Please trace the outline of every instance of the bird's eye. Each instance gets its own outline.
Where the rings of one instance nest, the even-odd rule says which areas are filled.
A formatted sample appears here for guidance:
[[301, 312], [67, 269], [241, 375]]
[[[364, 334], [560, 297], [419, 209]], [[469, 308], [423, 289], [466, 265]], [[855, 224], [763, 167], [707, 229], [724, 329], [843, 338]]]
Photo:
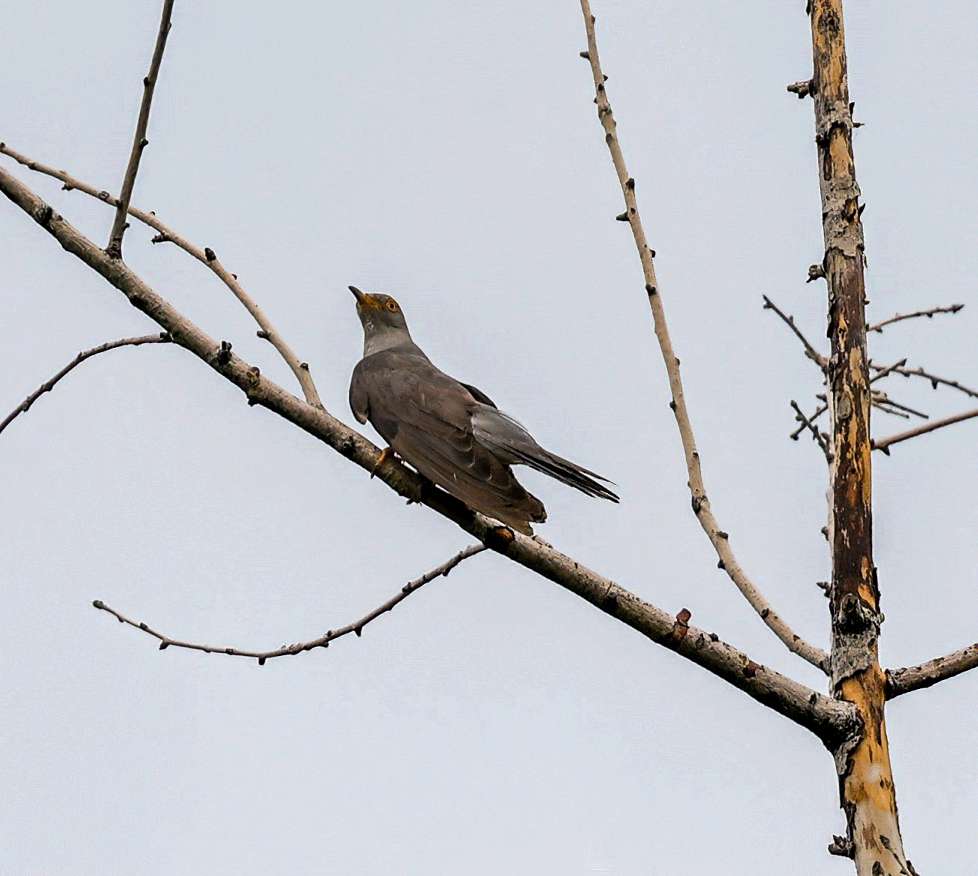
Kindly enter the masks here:
[[386, 302], [386, 307], [389, 311], [393, 313], [398, 310], [398, 306], [396, 302], [392, 299], [388, 299]]

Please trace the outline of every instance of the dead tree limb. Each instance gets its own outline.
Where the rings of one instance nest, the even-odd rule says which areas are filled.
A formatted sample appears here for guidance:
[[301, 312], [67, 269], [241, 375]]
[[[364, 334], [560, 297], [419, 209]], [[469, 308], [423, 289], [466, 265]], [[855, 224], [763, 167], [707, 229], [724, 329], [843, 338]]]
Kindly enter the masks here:
[[797, 327], [793, 316], [787, 314], [778, 307], [767, 295], [763, 295], [764, 309], [769, 309], [773, 311], [779, 316], [802, 343], [806, 356], [814, 362], [824, 373], [829, 362], [814, 346]]
[[[978, 398], [978, 391], [963, 385], [957, 381], [941, 377], [926, 371], [922, 368], [905, 368], [906, 360], [884, 371], [897, 374], [905, 378], [916, 377], [923, 379], [931, 383], [932, 389], [936, 390], [941, 386], [952, 388], [972, 398]], [[874, 381], [886, 376], [882, 371], [873, 377]], [[872, 369], [879, 367], [871, 364]]]
[[171, 27], [171, 18], [174, 0], [164, 0], [162, 9], [160, 25], [148, 74], [143, 80], [143, 93], [131, 150], [120, 193], [108, 244], [105, 251], [114, 258], [121, 258], [123, 237], [127, 226], [126, 219], [140, 161], [143, 151], [149, 142], [146, 136], [152, 100], [168, 35]]
[[127, 346], [139, 346], [147, 344], [169, 343], [172, 339], [166, 332], [149, 335], [127, 338], [105, 343], [78, 353], [71, 361], [49, 379], [43, 383], [33, 392], [0, 423], [0, 434], [19, 415], [27, 412], [40, 396], [52, 390], [66, 375], [83, 362], [92, 357], [105, 352]]
[[857, 707], [865, 732], [837, 761], [840, 771], [840, 798], [858, 876], [891, 876], [912, 871], [902, 846], [884, 716], [885, 680], [879, 664], [880, 594], [873, 554], [871, 437], [870, 416], [872, 395], [866, 342], [864, 248], [859, 187], [856, 180], [852, 140], [853, 122], [848, 83], [842, 0], [811, 0], [808, 5], [813, 51], [813, 98], [824, 245], [823, 265], [828, 293], [828, 333], [832, 347], [828, 374], [833, 456], [830, 478], [829, 538], [832, 560], [830, 608], [832, 628], [831, 677], [833, 693]]
[[978, 642], [950, 654], [931, 660], [919, 665], [886, 671], [886, 689], [888, 698], [892, 699], [915, 690], [925, 688], [978, 667]]
[[881, 439], [872, 441], [872, 449], [878, 450], [889, 456], [889, 447], [902, 442], [972, 418], [978, 417], [978, 409], [973, 409], [939, 420], [931, 421], [903, 432]]
[[764, 622], [789, 650], [827, 672], [827, 653], [798, 636], [778, 614], [740, 565], [731, 547], [728, 533], [722, 529], [713, 513], [705, 487], [699, 453], [686, 403], [680, 371], [680, 361], [673, 348], [654, 268], [654, 251], [649, 247], [637, 204], [634, 179], [629, 175], [617, 133], [617, 126], [605, 86], [606, 78], [601, 67], [594, 26], [595, 20], [588, 0], [581, 0], [588, 47], [581, 55], [589, 61], [595, 89], [598, 116], [624, 198], [625, 211], [616, 218], [628, 222], [637, 248], [645, 280], [645, 289], [652, 314], [655, 333], [668, 377], [672, 398], [670, 405], [675, 417], [683, 448], [693, 511], [714, 548], [721, 566]]
[[925, 317], [929, 319], [938, 314], [956, 314], [964, 308], [965, 304], [955, 304], [948, 306], [940, 306], [924, 310], [917, 311], [905, 314], [898, 313], [887, 319], [871, 325], [867, 327], [867, 332], [883, 333], [884, 327], [899, 322], [912, 319]]
[[376, 608], [346, 626], [329, 630], [321, 636], [311, 640], [283, 646], [277, 649], [258, 651], [188, 642], [165, 635], [142, 622], [135, 621], [107, 605], [101, 600], [93, 600], [93, 607], [111, 614], [120, 622], [133, 627], [158, 640], [161, 651], [171, 647], [257, 659], [258, 665], [264, 665], [267, 660], [284, 656], [292, 656], [320, 648], [327, 648], [332, 641], [352, 633], [360, 638], [364, 627], [382, 615], [393, 610], [398, 604], [435, 578], [446, 576], [463, 561], [487, 549], [487, 545], [479, 543], [466, 548], [435, 568], [406, 584], [392, 597]]
[[126, 296], [130, 303], [153, 320], [178, 343], [243, 392], [249, 404], [263, 407], [327, 444], [369, 474], [375, 471], [377, 478], [401, 496], [436, 511], [498, 553], [556, 583], [656, 643], [685, 657], [773, 710], [815, 733], [831, 750], [837, 750], [859, 730], [853, 708], [758, 663], [714, 634], [677, 621], [677, 617], [647, 602], [616, 583], [540, 541], [515, 532], [469, 509], [460, 501], [428, 483], [395, 460], [376, 471], [380, 448], [321, 408], [302, 401], [266, 377], [256, 368], [207, 334], [165, 300], [121, 260], [111, 258], [15, 177], [0, 169], [0, 191], [48, 232], [65, 250], [81, 260]]
[[[248, 311], [260, 328], [258, 335], [272, 344], [293, 373], [302, 389], [306, 401], [315, 406], [321, 407], [322, 403], [307, 363], [300, 359], [280, 334], [254, 299], [244, 288], [236, 275], [224, 266], [210, 247], [199, 247], [159, 220], [155, 214], [129, 205], [128, 214], [159, 233], [153, 239], [154, 243], [172, 243], [206, 266], [217, 276]], [[121, 202], [107, 191], [98, 189], [66, 172], [38, 162], [0, 142], [0, 154], [4, 154], [31, 170], [62, 181], [65, 191], [77, 190], [112, 206], [118, 206]]]

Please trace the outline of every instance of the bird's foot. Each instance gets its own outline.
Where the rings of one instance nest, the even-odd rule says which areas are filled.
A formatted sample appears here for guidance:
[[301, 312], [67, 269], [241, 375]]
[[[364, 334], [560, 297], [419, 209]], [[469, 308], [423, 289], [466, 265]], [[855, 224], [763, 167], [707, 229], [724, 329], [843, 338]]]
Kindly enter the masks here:
[[395, 453], [392, 448], [388, 446], [381, 453], [377, 461], [371, 471], [370, 478], [373, 478], [384, 464], [395, 457]]

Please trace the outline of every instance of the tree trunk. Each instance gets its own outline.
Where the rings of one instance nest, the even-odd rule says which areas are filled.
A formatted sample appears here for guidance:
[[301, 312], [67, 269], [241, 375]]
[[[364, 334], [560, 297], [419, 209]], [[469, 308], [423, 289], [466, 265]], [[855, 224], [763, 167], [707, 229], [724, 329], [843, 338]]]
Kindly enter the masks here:
[[884, 717], [885, 685], [877, 654], [880, 622], [878, 582], [872, 554], [872, 477], [870, 421], [871, 402], [866, 337], [863, 233], [852, 149], [852, 115], [848, 92], [842, 0], [814, 0], [810, 5], [814, 68], [811, 92], [814, 100], [825, 250], [823, 267], [828, 288], [828, 330], [832, 353], [829, 365], [833, 442], [831, 481], [830, 537], [832, 558], [832, 684], [835, 695], [856, 705], [863, 723], [863, 732], [839, 753], [841, 804], [847, 816], [848, 840], [834, 850], [853, 855], [858, 876], [910, 876], [914, 871], [905, 856], [899, 826]]

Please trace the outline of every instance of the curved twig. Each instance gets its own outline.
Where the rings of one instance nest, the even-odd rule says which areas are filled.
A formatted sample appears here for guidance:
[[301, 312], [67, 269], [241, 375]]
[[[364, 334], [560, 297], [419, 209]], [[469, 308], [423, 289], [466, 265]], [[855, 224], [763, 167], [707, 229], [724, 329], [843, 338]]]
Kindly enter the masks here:
[[629, 223], [641, 261], [649, 304], [652, 312], [655, 333], [665, 365], [672, 395], [670, 406], [675, 415], [683, 447], [693, 510], [718, 555], [719, 563], [764, 622], [790, 650], [824, 671], [828, 671], [828, 654], [798, 636], [776, 612], [740, 566], [730, 546], [728, 533], [722, 530], [713, 514], [703, 481], [700, 459], [685, 400], [679, 362], [672, 346], [653, 262], [654, 254], [648, 244], [639, 213], [635, 193], [635, 180], [629, 176], [616, 131], [616, 123], [605, 88], [606, 78], [601, 68], [589, 0], [581, 0], [588, 46], [582, 57], [589, 61], [595, 87], [598, 115], [623, 194], [626, 210], [616, 218]]
[[[215, 273], [251, 315], [260, 328], [258, 336], [269, 341], [292, 371], [298, 381], [307, 402], [316, 407], [323, 407], [307, 363], [300, 360], [255, 301], [243, 288], [235, 275], [223, 266], [212, 249], [208, 247], [201, 248], [184, 238], [157, 218], [155, 214], [129, 205], [128, 214], [159, 232], [153, 239], [154, 243], [171, 242], [202, 263]], [[107, 191], [99, 189], [72, 176], [66, 172], [37, 162], [12, 149], [0, 141], [0, 153], [4, 154], [31, 170], [62, 181], [64, 191], [78, 190], [107, 204], [117, 206], [120, 202]]]
[[143, 93], [130, 155], [123, 181], [106, 252], [112, 257], [121, 259], [123, 237], [127, 226], [126, 219], [138, 169], [143, 150], [148, 143], [146, 136], [151, 104], [166, 42], [171, 26], [171, 17], [174, 0], [164, 0], [160, 25], [148, 74], [143, 80]]
[[917, 318], [925, 317], [929, 319], [938, 314], [955, 314], [964, 308], [965, 304], [955, 304], [948, 306], [940, 306], [924, 310], [903, 314], [898, 313], [887, 319], [877, 323], [867, 326], [866, 332], [873, 332], [882, 333], [884, 327], [901, 321]]
[[887, 698], [892, 699], [911, 691], [924, 688], [972, 669], [978, 667], [978, 642], [945, 656], [935, 658], [919, 665], [886, 671], [886, 684]]
[[79, 353], [66, 365], [48, 380], [43, 383], [9, 414], [0, 424], [0, 434], [19, 415], [27, 412], [38, 398], [45, 393], [51, 391], [57, 383], [82, 362], [96, 355], [125, 346], [140, 346], [145, 344], [168, 343], [172, 340], [168, 333], [163, 332], [155, 334], [137, 337], [125, 338], [102, 344]]
[[883, 439], [872, 441], [872, 449], [881, 451], [889, 456], [889, 448], [893, 445], [913, 438], [978, 416], [978, 409], [974, 409], [939, 420], [930, 422], [898, 434], [893, 435]]
[[437, 577], [446, 576], [464, 560], [486, 550], [487, 546], [483, 544], [475, 544], [463, 550], [448, 560], [416, 579], [406, 583], [396, 595], [359, 619], [343, 627], [329, 631], [315, 639], [283, 646], [277, 649], [257, 651], [228, 647], [193, 643], [173, 638], [157, 631], [142, 622], [135, 621], [107, 605], [101, 600], [93, 600], [93, 607], [111, 614], [121, 623], [127, 624], [159, 640], [159, 651], [171, 647], [257, 659], [258, 665], [264, 665], [266, 660], [284, 656], [292, 656], [318, 648], [327, 648], [331, 642], [350, 633], [355, 633], [357, 637], [361, 637], [363, 628], [381, 615], [390, 611], [410, 595]]

